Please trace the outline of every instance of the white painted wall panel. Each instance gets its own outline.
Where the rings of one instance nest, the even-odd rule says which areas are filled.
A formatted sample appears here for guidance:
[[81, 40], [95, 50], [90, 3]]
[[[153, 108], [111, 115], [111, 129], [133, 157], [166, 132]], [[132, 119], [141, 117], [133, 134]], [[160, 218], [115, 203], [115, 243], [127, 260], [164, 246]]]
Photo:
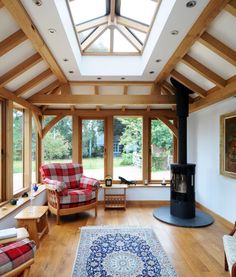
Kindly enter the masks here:
[[203, 205], [221, 216], [232, 222], [236, 221], [236, 202], [235, 198], [236, 194], [236, 179], [231, 178], [220, 175], [220, 115], [236, 110], [236, 98], [231, 98], [226, 100], [195, 113], [191, 114], [188, 121], [188, 162], [196, 163], [196, 200]]

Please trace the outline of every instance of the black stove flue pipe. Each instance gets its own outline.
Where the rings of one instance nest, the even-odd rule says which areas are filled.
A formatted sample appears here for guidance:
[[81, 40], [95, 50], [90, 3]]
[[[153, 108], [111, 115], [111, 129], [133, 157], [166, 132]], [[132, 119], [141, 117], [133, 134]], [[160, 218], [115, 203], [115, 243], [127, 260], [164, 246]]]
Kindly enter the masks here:
[[171, 82], [176, 89], [176, 111], [178, 119], [178, 160], [179, 164], [187, 164], [187, 118], [189, 114], [189, 94], [192, 94], [193, 92], [174, 79], [170, 78]]

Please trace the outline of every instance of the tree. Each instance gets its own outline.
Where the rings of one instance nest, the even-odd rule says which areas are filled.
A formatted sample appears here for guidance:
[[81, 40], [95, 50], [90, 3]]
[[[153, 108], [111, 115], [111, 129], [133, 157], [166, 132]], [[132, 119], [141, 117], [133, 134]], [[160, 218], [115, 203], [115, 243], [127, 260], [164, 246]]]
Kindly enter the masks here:
[[45, 160], [47, 160], [51, 161], [55, 159], [60, 159], [66, 156], [68, 156], [69, 152], [69, 145], [68, 143], [58, 131], [53, 131], [55, 132], [50, 132], [45, 136], [44, 141], [44, 156]]

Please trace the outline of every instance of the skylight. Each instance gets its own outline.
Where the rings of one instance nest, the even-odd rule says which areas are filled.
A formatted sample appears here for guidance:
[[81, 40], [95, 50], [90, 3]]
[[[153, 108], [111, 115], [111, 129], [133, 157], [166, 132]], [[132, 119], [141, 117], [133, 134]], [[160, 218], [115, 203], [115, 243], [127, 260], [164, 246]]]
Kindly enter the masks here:
[[138, 55], [142, 54], [144, 48], [155, 16], [157, 12], [158, 7], [161, 0], [68, 0], [69, 6], [77, 34], [81, 52], [81, 54], [88, 55], [92, 55], [96, 54], [103, 55]]

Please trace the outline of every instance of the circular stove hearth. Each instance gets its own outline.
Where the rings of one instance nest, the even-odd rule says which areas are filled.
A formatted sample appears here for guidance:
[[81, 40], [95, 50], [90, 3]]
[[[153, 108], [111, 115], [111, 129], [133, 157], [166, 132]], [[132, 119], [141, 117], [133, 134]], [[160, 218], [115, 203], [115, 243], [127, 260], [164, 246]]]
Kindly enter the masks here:
[[181, 218], [174, 216], [170, 214], [170, 206], [164, 206], [166, 207], [155, 208], [153, 212], [153, 216], [157, 219], [165, 223], [172, 225], [181, 227], [194, 228], [206, 227], [210, 225], [214, 222], [214, 220], [211, 216], [204, 212], [198, 209], [196, 209], [196, 214], [194, 218], [188, 219]]

